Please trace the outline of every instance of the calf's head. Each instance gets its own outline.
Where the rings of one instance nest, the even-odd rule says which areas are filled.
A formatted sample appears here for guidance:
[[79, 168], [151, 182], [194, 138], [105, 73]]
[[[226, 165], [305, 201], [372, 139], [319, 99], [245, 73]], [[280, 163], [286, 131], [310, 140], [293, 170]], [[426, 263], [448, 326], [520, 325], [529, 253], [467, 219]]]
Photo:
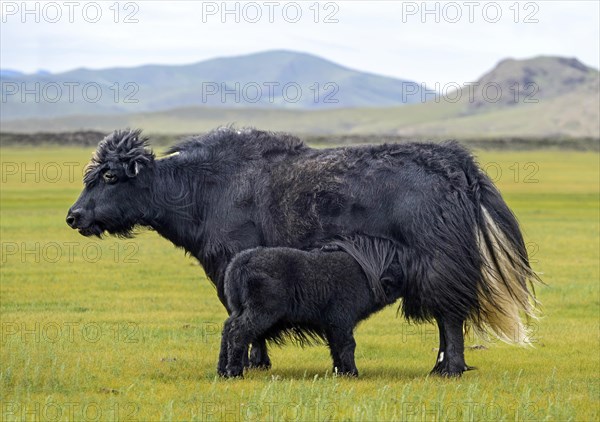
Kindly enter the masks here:
[[137, 130], [114, 131], [100, 142], [85, 172], [84, 181], [85, 186], [78, 199], [69, 210], [66, 219], [67, 224], [85, 236], [100, 236], [105, 232], [121, 236], [130, 236], [136, 224], [141, 224], [146, 213], [151, 193], [151, 184], [155, 161], [153, 152], [147, 147], [146, 140], [140, 136], [141, 131]]

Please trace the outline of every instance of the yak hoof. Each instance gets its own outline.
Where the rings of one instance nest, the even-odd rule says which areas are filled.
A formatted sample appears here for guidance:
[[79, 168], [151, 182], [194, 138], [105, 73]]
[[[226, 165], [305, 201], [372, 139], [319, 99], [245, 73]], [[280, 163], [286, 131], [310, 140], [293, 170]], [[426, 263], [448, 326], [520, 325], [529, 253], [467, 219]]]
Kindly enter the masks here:
[[457, 378], [461, 377], [464, 370], [460, 369], [453, 369], [455, 370], [443, 368], [441, 369], [434, 368], [431, 372], [432, 376], [433, 375], [449, 378]]
[[438, 362], [434, 367], [430, 374], [450, 378], [457, 378], [462, 376], [463, 372], [472, 369], [476, 369], [473, 367], [471, 367], [465, 364], [459, 365], [455, 365], [449, 364], [445, 362]]
[[460, 368], [439, 367], [435, 367], [431, 372], [432, 375], [443, 376], [441, 377], [454, 378], [461, 377], [464, 372], [473, 370], [477, 370], [477, 368], [472, 366], [465, 365], [464, 367]]

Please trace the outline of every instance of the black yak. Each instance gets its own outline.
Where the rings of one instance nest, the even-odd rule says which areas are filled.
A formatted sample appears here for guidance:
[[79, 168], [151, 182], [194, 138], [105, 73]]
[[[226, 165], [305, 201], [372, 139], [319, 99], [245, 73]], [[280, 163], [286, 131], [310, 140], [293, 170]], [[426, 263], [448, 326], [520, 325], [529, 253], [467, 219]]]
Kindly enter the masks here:
[[[433, 372], [449, 376], [460, 375], [465, 370], [463, 329], [466, 323], [481, 331], [490, 331], [508, 341], [526, 343], [528, 338], [519, 313], [532, 314], [534, 297], [530, 282], [537, 278], [530, 266], [524, 242], [516, 219], [489, 178], [482, 172], [469, 152], [457, 143], [417, 143], [313, 149], [294, 136], [247, 129], [221, 128], [203, 136], [193, 137], [171, 148], [166, 157], [158, 160], [138, 131], [116, 131], [101, 141], [84, 177], [85, 189], [67, 214], [67, 224], [87, 236], [107, 233], [129, 237], [136, 226], [150, 227], [197, 258], [216, 287], [221, 302], [226, 305], [223, 280], [227, 263], [240, 251], [259, 246], [277, 246], [305, 249], [338, 236], [364, 235], [388, 239], [402, 246], [407, 285], [402, 305], [404, 317], [416, 321], [437, 321], [440, 335], [439, 354]], [[265, 340], [261, 339], [252, 345], [250, 366], [270, 367]], [[358, 258], [368, 263], [369, 257]]]
[[[243, 251], [235, 256], [226, 270], [224, 288], [227, 304], [231, 314], [224, 325], [217, 372], [226, 377], [243, 376], [243, 359], [251, 342], [261, 338], [280, 341], [288, 334], [303, 341], [316, 337], [326, 340], [330, 348], [334, 372], [343, 375], [359, 376], [354, 357], [355, 345], [353, 331], [358, 323], [401, 297], [405, 282], [394, 244], [388, 240], [368, 237], [356, 237], [335, 242], [330, 245], [308, 251], [282, 247], [260, 247]], [[354, 256], [369, 256], [371, 266], [361, 267]]]

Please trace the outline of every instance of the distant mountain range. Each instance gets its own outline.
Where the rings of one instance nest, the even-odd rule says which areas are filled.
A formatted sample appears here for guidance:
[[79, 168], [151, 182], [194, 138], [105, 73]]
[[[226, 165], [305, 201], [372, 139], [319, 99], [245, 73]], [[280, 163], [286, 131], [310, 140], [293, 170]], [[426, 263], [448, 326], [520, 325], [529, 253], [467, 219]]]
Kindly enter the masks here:
[[24, 73], [19, 71], [8, 69], [0, 69], [0, 78], [3, 78], [20, 77], [24, 76]]
[[[2, 71], [2, 96], [7, 99], [1, 119], [59, 117], [77, 114], [121, 114], [125, 112], [151, 112], [189, 106], [228, 108], [268, 108], [313, 109], [388, 106], [400, 105], [420, 101], [420, 85], [410, 81], [381, 76], [353, 70], [313, 55], [288, 51], [270, 51], [243, 56], [214, 59], [188, 65], [149, 65], [130, 68], [115, 68], [95, 70], [83, 68], [56, 74], [39, 73], [28, 75], [13, 71]], [[35, 90], [38, 83], [39, 101], [31, 93], [22, 98], [22, 92]]]
[[[600, 138], [600, 101], [599, 72], [572, 58], [542, 56], [525, 60], [506, 59], [469, 86], [436, 98], [427, 95], [428, 102], [422, 103], [420, 87], [412, 82], [358, 72], [308, 54], [283, 51], [275, 51], [232, 58], [216, 59], [185, 66], [145, 66], [129, 69], [77, 70], [56, 75], [19, 75], [8, 78], [2, 75], [3, 89], [5, 81], [57, 81], [93, 81], [109, 91], [116, 80], [122, 90], [127, 81], [136, 80], [140, 90], [136, 94], [139, 103], [92, 102], [23, 104], [12, 99], [2, 105], [2, 130], [23, 132], [92, 129], [107, 131], [121, 127], [139, 127], [154, 133], [192, 133], [205, 131], [225, 123], [301, 133], [318, 133], [395, 134], [418, 137], [487, 137], [510, 136], [543, 137], [585, 137]], [[235, 101], [232, 92], [221, 101], [221, 92], [207, 95], [207, 81], [225, 85], [230, 91], [235, 81], [248, 88], [246, 96], [252, 95], [252, 84], [261, 82], [297, 83], [308, 97], [291, 102], [289, 97], [274, 94], [272, 102], [264, 98], [257, 102]], [[325, 103], [324, 99], [329, 93], [338, 103]], [[335, 83], [336, 90], [323, 88], [327, 82]], [[207, 103], [201, 101], [203, 88]], [[315, 91], [320, 101], [315, 101]]]
[[[20, 71], [9, 69], [0, 69], [0, 77], [4, 78], [17, 77], [21, 77], [26, 75], [25, 73]], [[46, 70], [41, 69], [33, 73], [33, 75], [48, 75], [52, 73]]]

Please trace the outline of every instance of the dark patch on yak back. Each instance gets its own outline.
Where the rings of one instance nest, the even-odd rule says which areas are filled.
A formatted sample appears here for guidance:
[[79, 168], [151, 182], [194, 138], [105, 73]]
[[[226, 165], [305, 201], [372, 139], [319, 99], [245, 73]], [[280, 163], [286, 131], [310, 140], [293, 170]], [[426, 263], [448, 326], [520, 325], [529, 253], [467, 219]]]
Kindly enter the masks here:
[[317, 192], [315, 196], [317, 211], [320, 216], [337, 217], [342, 214], [345, 208], [346, 208], [347, 200], [346, 196], [338, 192], [330, 191], [324, 191], [320, 192]]
[[367, 207], [359, 203], [353, 203], [351, 206], [350, 211], [353, 217], [363, 217], [367, 216], [368, 212], [368, 211]]
[[274, 216], [277, 221], [277, 225], [283, 230], [286, 238], [296, 238], [302, 241], [310, 237], [313, 231], [322, 227], [322, 217], [340, 215], [349, 202], [347, 180], [343, 176], [346, 166], [341, 156], [337, 155], [310, 157], [291, 163], [283, 162], [272, 169], [272, 180], [277, 182], [273, 184], [271, 193], [272, 203], [277, 205], [278, 209]]

